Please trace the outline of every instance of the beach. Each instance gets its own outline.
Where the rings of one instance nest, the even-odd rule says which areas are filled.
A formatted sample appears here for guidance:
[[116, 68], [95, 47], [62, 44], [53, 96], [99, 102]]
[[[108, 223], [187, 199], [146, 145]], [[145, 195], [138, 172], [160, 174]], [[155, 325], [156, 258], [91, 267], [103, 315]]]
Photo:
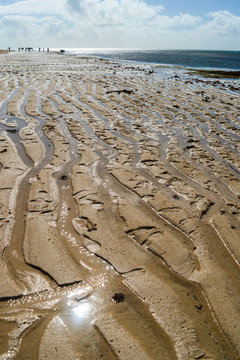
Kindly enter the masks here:
[[11, 52], [0, 55], [0, 254], [0, 359], [45, 360], [89, 360], [178, 360], [199, 359], [236, 360], [240, 358], [240, 245], [240, 159], [239, 78], [203, 77], [195, 73], [178, 73], [177, 69], [169, 72], [152, 64], [136, 63], [54, 53], [34, 52]]

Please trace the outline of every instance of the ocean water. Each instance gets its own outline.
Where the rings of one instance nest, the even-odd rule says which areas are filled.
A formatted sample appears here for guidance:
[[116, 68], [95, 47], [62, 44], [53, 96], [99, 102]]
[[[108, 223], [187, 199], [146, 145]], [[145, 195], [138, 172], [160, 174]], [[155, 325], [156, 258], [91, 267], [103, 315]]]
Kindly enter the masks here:
[[90, 56], [94, 56], [111, 59], [125, 60], [130, 61], [164, 65], [203, 69], [234, 70], [240, 70], [240, 51], [223, 51], [189, 50], [147, 50], [125, 49], [93, 49], [75, 48], [73, 49], [65, 49], [66, 53], [73, 55]]

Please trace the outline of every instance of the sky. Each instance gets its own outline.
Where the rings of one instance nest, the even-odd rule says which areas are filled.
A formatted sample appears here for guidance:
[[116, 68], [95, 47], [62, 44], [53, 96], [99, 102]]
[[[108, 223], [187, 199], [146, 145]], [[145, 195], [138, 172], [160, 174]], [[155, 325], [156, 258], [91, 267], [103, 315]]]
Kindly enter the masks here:
[[0, 49], [24, 47], [74, 48], [125, 48], [158, 49], [190, 49], [223, 50], [240, 50], [240, 0], [0, 0]]

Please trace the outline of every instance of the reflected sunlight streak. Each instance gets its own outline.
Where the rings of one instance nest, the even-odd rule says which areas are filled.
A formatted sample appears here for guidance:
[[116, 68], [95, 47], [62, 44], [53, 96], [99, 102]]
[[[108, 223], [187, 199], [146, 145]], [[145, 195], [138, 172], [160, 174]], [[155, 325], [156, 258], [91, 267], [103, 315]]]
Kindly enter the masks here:
[[75, 313], [79, 318], [83, 318], [87, 316], [90, 312], [91, 308], [91, 304], [87, 302], [86, 302], [78, 304], [76, 307], [73, 308], [74, 315]]

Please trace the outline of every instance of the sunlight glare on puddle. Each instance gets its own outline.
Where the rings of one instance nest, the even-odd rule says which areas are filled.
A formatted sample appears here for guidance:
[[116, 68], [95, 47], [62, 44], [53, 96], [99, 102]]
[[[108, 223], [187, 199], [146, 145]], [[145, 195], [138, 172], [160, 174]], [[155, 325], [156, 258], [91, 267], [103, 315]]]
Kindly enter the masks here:
[[82, 302], [84, 303], [80, 303], [72, 309], [74, 313], [74, 314], [78, 316], [78, 318], [82, 318], [87, 317], [90, 312], [91, 308], [91, 304], [87, 302]]

